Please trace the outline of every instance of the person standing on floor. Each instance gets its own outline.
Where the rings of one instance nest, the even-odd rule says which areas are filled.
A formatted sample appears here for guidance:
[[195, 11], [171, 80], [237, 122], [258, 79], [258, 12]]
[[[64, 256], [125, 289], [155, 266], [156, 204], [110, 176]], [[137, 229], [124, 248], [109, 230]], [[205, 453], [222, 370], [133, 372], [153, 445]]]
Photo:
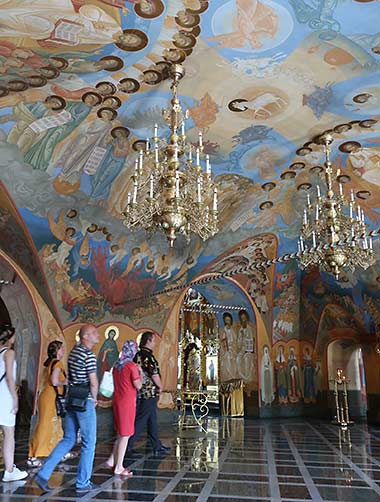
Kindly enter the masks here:
[[95, 326], [87, 324], [80, 329], [79, 336], [80, 340], [71, 351], [68, 358], [68, 379], [69, 387], [68, 391], [67, 412], [63, 438], [57, 445], [46, 460], [43, 466], [38, 472], [34, 479], [37, 485], [45, 492], [53, 489], [47, 483], [56, 466], [65, 455], [72, 449], [76, 442], [78, 429], [80, 430], [82, 442], [80, 457], [77, 471], [76, 488], [78, 492], [87, 492], [97, 487], [91, 481], [91, 477], [95, 452], [96, 440], [96, 411], [98, 386], [96, 356], [91, 350], [99, 341], [99, 334]]
[[15, 339], [15, 328], [9, 324], [5, 324], [0, 327], [0, 394], [1, 398], [0, 415], [0, 425], [3, 431], [4, 438], [3, 440], [2, 455], [4, 460], [5, 468], [2, 480], [6, 482], [21, 480], [27, 477], [28, 473], [17, 468], [14, 463], [15, 437], [14, 439], [16, 415], [18, 411], [18, 398], [15, 381], [16, 377], [16, 366], [15, 353], [13, 346]]
[[27, 467], [42, 467], [42, 461], [37, 457], [47, 457], [62, 438], [63, 434], [61, 417], [58, 417], [55, 404], [56, 396], [56, 392], [63, 393], [67, 380], [65, 370], [62, 361], [64, 354], [64, 347], [61, 341], [57, 340], [49, 343], [47, 351], [47, 358], [44, 363], [45, 371], [45, 377], [44, 386], [38, 400], [38, 422], [29, 446], [29, 456], [27, 462]]
[[135, 431], [133, 436], [129, 439], [128, 452], [132, 454], [135, 453], [132, 448], [134, 443], [139, 437], [146, 426], [150, 441], [152, 442], [154, 454], [166, 454], [170, 449], [162, 444], [158, 436], [157, 411], [157, 398], [162, 389], [159, 367], [158, 363], [153, 354], [153, 350], [156, 342], [156, 338], [153, 332], [147, 331], [142, 334], [140, 342], [140, 349], [133, 360], [141, 367], [143, 373], [142, 386], [138, 394], [135, 423]]
[[113, 367], [114, 392], [113, 399], [113, 408], [114, 424], [118, 437], [114, 444], [113, 451], [106, 463], [107, 466], [114, 469], [114, 474], [130, 477], [134, 474], [123, 466], [123, 462], [128, 443], [129, 437], [133, 435], [136, 410], [136, 389], [140, 390], [142, 385], [141, 376], [142, 370], [133, 360], [138, 350], [138, 346], [134, 340], [128, 340], [124, 344], [118, 360]]

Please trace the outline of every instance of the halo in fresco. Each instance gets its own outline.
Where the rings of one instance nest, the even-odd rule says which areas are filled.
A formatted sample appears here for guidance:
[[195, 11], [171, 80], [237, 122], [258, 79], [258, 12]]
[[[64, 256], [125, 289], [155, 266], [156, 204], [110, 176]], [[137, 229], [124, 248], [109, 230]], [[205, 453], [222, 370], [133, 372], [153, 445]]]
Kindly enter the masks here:
[[[293, 30], [293, 20], [291, 15], [286, 8], [281, 5], [270, 0], [260, 0], [256, 2], [251, 2], [247, 0], [230, 0], [216, 10], [213, 16], [211, 24], [211, 29], [214, 36], [208, 38], [208, 42], [216, 42], [216, 48], [227, 48], [232, 51], [236, 51], [250, 53], [259, 53], [267, 51], [279, 46], [290, 36]], [[235, 28], [236, 32], [231, 32], [231, 27]], [[230, 14], [234, 12], [232, 20]]]
[[110, 327], [109, 325], [105, 331], [104, 336], [107, 340], [109, 337], [109, 335], [111, 331], [114, 331], [115, 333], [113, 340], [115, 340], [115, 342], [118, 338], [120, 333], [118, 327], [114, 325], [111, 325]]

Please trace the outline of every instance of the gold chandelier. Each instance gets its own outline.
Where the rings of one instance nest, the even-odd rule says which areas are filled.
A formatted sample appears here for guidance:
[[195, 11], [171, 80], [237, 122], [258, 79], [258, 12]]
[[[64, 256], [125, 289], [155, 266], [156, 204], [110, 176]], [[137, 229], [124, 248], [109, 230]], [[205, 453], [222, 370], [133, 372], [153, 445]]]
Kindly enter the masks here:
[[[319, 186], [317, 185], [316, 199], [313, 203], [307, 193], [307, 202], [303, 215], [303, 224], [298, 242], [299, 260], [302, 268], [317, 266], [321, 270], [334, 274], [337, 279], [343, 270], [349, 270], [354, 271], [355, 267], [360, 267], [364, 270], [375, 263], [372, 241], [372, 237], [368, 236], [369, 229], [365, 221], [364, 211], [356, 203], [352, 189], [349, 200], [344, 196], [343, 185], [339, 181], [339, 172], [333, 173], [333, 167], [330, 160], [331, 144], [334, 138], [329, 134], [324, 134], [319, 139], [319, 143], [323, 144], [326, 157], [324, 174], [325, 174], [326, 191], [323, 195]], [[338, 186], [338, 192], [334, 189]]]
[[[169, 141], [158, 136], [158, 127], [155, 123], [153, 137], [145, 141], [145, 148], [141, 149], [136, 160], [134, 175], [132, 176], [133, 192], [128, 194], [127, 206], [122, 213], [124, 225], [131, 229], [143, 229], [150, 233], [162, 228], [172, 246], [178, 235], [183, 234], [189, 243], [192, 232], [206, 240], [217, 233], [218, 225], [217, 189], [212, 179], [211, 167], [208, 155], [203, 155], [204, 149], [202, 133], [199, 132], [197, 146], [186, 141], [185, 122], [188, 114], [183, 112], [177, 93], [177, 88], [180, 80], [184, 75], [184, 67], [175, 63], [170, 68], [172, 97], [170, 110], [162, 110], [163, 117], [171, 131]], [[201, 160], [204, 156], [206, 171], [201, 164]]]

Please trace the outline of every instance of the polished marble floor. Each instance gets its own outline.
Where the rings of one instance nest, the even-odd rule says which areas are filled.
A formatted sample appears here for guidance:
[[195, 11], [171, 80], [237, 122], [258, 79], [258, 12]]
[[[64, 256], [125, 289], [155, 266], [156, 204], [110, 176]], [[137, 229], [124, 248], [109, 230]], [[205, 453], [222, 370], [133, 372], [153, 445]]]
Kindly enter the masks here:
[[[127, 480], [115, 477], [105, 468], [104, 463], [111, 448], [112, 438], [106, 427], [101, 427], [99, 431], [94, 469], [93, 480], [98, 486], [96, 490], [84, 495], [75, 493], [75, 474], [77, 459], [62, 463], [52, 477], [50, 483], [56, 490], [45, 495], [32, 483], [33, 470], [28, 480], [11, 483], [0, 483], [0, 502], [51, 501], [95, 500], [99, 502], [126, 500], [131, 501], [180, 502], [223, 501], [297, 502], [306, 501], [380, 502], [380, 429], [357, 424], [347, 431], [343, 431], [327, 422], [289, 419], [260, 421], [256, 420], [210, 418], [205, 425], [206, 433], [189, 421], [181, 431], [176, 425], [161, 427], [162, 441], [172, 449], [167, 456], [155, 457], [150, 449], [146, 449], [143, 441], [135, 445], [142, 456], [132, 459], [126, 458], [125, 465], [134, 471], [134, 477]], [[27, 436], [21, 432], [18, 437], [16, 462], [21, 466], [25, 461], [27, 450]]]

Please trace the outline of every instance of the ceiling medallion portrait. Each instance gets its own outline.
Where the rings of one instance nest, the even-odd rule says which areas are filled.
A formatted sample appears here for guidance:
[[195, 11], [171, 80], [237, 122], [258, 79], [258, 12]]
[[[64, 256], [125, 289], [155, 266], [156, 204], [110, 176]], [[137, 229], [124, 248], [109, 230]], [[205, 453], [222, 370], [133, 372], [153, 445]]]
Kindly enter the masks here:
[[154, 19], [160, 16], [164, 11], [165, 6], [162, 0], [141, 0], [134, 5], [134, 10], [137, 15], [145, 19]]
[[117, 37], [115, 41], [115, 45], [119, 48], [125, 51], [132, 52], [138, 51], [144, 49], [148, 44], [148, 38], [146, 34], [140, 30], [136, 29], [125, 29], [122, 34]]
[[119, 81], [118, 85], [118, 89], [122, 92], [129, 94], [130, 94], [134, 93], [138, 91], [140, 87], [140, 83], [135, 79], [131, 78], [124, 78]]

